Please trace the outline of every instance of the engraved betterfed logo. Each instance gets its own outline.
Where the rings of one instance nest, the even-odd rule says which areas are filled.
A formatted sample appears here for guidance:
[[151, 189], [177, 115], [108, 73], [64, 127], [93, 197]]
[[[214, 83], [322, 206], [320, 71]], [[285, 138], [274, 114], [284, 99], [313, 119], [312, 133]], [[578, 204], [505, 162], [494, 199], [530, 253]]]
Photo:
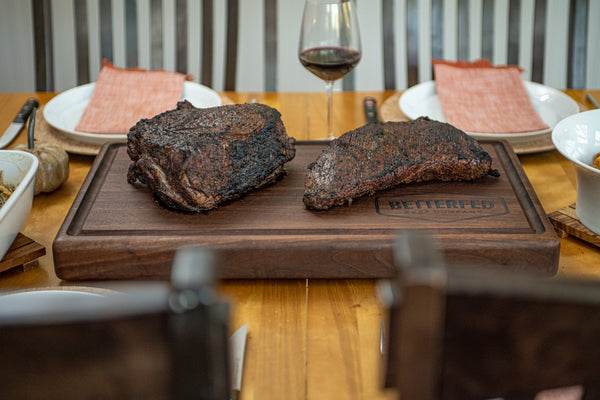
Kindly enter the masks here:
[[458, 194], [454, 193], [421, 193], [401, 195], [375, 197], [376, 213], [386, 216], [440, 222], [454, 222], [464, 220], [484, 218], [507, 214], [510, 213], [503, 197], [492, 195]]

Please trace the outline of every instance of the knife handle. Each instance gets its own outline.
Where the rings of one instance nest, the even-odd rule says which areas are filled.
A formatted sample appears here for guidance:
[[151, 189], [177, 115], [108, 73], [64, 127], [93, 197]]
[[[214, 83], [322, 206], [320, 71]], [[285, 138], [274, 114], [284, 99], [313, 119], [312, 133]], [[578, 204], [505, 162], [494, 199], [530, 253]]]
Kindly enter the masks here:
[[27, 119], [31, 113], [32, 109], [39, 106], [39, 104], [37, 100], [32, 98], [27, 100], [14, 119], [13, 122], [21, 123], [25, 123]]
[[363, 102], [365, 115], [366, 117], [367, 123], [374, 122], [378, 121], [376, 105], [376, 101], [374, 98], [370, 97], [365, 97], [364, 101]]

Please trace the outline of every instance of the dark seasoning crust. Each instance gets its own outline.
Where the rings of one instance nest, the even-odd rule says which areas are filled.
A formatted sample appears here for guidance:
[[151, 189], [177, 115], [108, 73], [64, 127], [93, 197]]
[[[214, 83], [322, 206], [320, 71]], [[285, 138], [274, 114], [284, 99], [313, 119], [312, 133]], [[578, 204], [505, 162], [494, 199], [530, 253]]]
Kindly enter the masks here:
[[448, 181], [469, 181], [489, 175], [499, 176], [498, 171], [491, 169], [492, 159], [481, 147], [478, 142], [463, 132], [448, 124], [435, 121], [423, 117], [413, 121], [401, 122], [371, 123], [346, 133], [334, 141], [320, 154], [315, 162], [310, 164], [305, 186], [304, 203], [308, 208], [321, 210], [351, 202], [353, 198], [374, 194], [377, 191], [408, 183], [433, 180]]
[[[215, 208], [224, 202], [238, 198], [249, 192], [275, 182], [285, 171], [284, 164], [295, 157], [295, 139], [288, 137], [278, 110], [262, 104], [239, 104], [198, 110], [186, 101], [179, 103], [176, 109], [139, 121], [128, 133], [128, 153], [132, 161], [127, 178], [129, 183], [147, 185], [158, 202], [168, 208], [189, 212], [197, 212]], [[498, 171], [491, 169], [492, 159], [474, 139], [450, 125], [425, 118], [407, 122], [370, 123], [347, 133], [330, 143], [308, 168], [303, 201], [307, 208], [321, 210], [348, 203], [353, 199], [402, 184], [432, 180], [451, 181], [468, 181], [489, 175], [499, 176]]]
[[188, 101], [178, 103], [177, 109], [165, 112], [150, 119], [140, 120], [128, 133], [128, 154], [132, 160], [127, 177], [129, 183], [149, 186], [158, 202], [171, 209], [195, 212], [216, 208], [219, 204], [239, 197], [252, 190], [260, 188], [273, 182], [285, 172], [284, 164], [295, 157], [294, 139], [288, 136], [277, 110], [262, 104], [241, 104], [202, 109], [195, 108]]

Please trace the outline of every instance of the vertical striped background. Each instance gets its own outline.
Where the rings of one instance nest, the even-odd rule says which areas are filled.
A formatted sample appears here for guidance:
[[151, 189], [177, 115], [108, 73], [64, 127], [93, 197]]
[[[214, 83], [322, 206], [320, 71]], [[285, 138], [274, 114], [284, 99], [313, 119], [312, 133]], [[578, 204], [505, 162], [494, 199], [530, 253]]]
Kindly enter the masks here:
[[[59, 91], [96, 79], [103, 58], [113, 61], [117, 66], [172, 70], [192, 74], [197, 81], [219, 90], [262, 91], [323, 91], [323, 83], [302, 68], [297, 58], [297, 46], [303, 1], [299, 0], [32, 0], [26, 1], [0, 0], [0, 52], [0, 91], [48, 90]], [[403, 89], [432, 78], [431, 58], [472, 60], [478, 58], [488, 58], [495, 64], [517, 64], [524, 68], [524, 78], [559, 88], [600, 88], [600, 44], [591, 38], [600, 38], [600, 0], [356, 0], [363, 45], [363, 57], [357, 69], [336, 84], [336, 88], [347, 90]]]

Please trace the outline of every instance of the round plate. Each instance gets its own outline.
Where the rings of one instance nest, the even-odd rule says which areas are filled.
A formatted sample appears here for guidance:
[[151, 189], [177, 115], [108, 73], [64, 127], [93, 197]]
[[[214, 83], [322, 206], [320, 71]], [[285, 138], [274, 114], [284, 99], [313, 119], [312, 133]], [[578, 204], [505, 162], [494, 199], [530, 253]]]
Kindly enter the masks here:
[[55, 287], [57, 288], [51, 288], [27, 289], [14, 291], [4, 294], [0, 294], [0, 325], [4, 324], [21, 323], [37, 321], [45, 321], [48, 319], [54, 319], [74, 313], [80, 315], [81, 310], [91, 310], [108, 294], [113, 292], [101, 289], [77, 287], [67, 288]]
[[595, 175], [599, 175], [600, 171], [596, 168], [592, 166], [594, 159], [600, 151], [600, 109], [582, 112], [575, 116], [565, 119], [557, 124], [552, 134], [552, 140], [556, 148], [559, 152], [573, 163]]
[[139, 315], [166, 310], [168, 286], [158, 284], [152, 285], [148, 284], [137, 286], [131, 285], [124, 291], [94, 287], [74, 286], [37, 288], [38, 289], [26, 289], [0, 293], [0, 327], [6, 325], [57, 323], [61, 323], [77, 321], [88, 321], [125, 316]]
[[[125, 142], [127, 139], [127, 134], [98, 134], [76, 131], [75, 128], [93, 94], [95, 86], [95, 82], [87, 84], [70, 89], [61, 93], [48, 102], [44, 108], [43, 112], [45, 120], [53, 127], [72, 139], [87, 143], [96, 144], [119, 141]], [[190, 101], [195, 107], [202, 108], [220, 106], [222, 103], [221, 99], [217, 92], [207, 87], [194, 82], [189, 82], [185, 81], [183, 87], [182, 99]]]
[[[580, 111], [576, 102], [565, 94], [551, 87], [528, 81], [524, 81], [524, 85], [533, 104], [539, 115], [549, 127], [549, 129], [531, 132], [503, 133], [466, 132], [478, 139], [504, 139], [513, 145], [544, 141], [552, 148], [550, 137], [552, 130], [557, 123], [563, 119]], [[399, 106], [402, 112], [411, 119], [415, 119], [421, 116], [425, 116], [438, 121], [446, 122], [442, 107], [437, 94], [434, 81], [429, 81], [414, 86], [405, 91], [399, 99]]]

